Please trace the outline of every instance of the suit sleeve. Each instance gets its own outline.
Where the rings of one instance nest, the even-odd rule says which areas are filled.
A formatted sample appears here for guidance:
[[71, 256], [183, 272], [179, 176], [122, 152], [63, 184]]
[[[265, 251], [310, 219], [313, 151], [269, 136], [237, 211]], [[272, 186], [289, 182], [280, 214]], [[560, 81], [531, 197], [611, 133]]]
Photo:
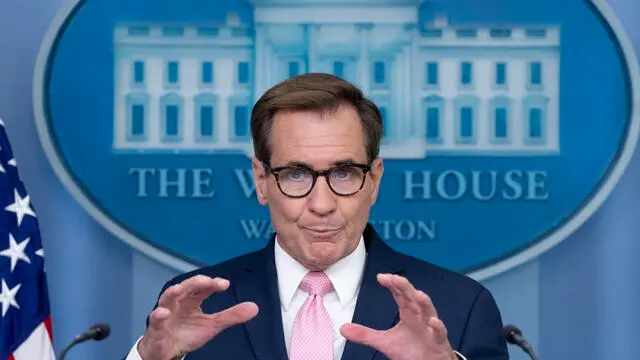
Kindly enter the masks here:
[[459, 349], [456, 349], [459, 353], [468, 359], [479, 360], [508, 360], [509, 358], [506, 341], [502, 338], [502, 329], [503, 325], [499, 309], [491, 293], [484, 288], [478, 295], [470, 311], [464, 331]]

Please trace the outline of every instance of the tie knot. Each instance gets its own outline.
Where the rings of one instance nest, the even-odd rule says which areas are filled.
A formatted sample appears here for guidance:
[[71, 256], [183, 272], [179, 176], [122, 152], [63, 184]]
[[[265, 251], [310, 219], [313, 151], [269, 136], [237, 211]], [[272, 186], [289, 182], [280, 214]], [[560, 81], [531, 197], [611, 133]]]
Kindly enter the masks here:
[[301, 282], [300, 288], [310, 294], [323, 296], [333, 290], [333, 286], [330, 279], [328, 277], [324, 272], [317, 271], [313, 271], [307, 273]]

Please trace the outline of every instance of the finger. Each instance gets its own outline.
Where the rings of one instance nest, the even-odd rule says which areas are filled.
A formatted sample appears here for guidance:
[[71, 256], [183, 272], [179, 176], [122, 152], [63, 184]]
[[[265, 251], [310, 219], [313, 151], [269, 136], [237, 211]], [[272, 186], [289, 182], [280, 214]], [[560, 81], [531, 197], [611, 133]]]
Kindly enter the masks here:
[[182, 288], [180, 284], [175, 285], [171, 286], [164, 291], [161, 295], [158, 301], [158, 306], [163, 307], [169, 309], [174, 309], [175, 305], [178, 298], [182, 293]]
[[244, 302], [217, 313], [209, 315], [209, 317], [214, 325], [212, 325], [216, 330], [216, 332], [220, 332], [228, 327], [249, 321], [258, 314], [258, 306], [252, 302]]
[[166, 320], [171, 316], [171, 312], [169, 309], [162, 307], [158, 307], [152, 311], [149, 316], [149, 327], [150, 333], [160, 333], [163, 331]]
[[418, 290], [416, 296], [416, 300], [421, 308], [421, 312], [427, 321], [432, 317], [438, 317], [437, 311], [431, 299], [427, 294], [422, 291]]
[[433, 331], [429, 332], [433, 334], [434, 342], [439, 345], [443, 345], [448, 341], [447, 334], [448, 333], [445, 324], [439, 319], [435, 317], [431, 317], [428, 322], [428, 324]]
[[410, 311], [413, 316], [421, 314], [421, 308], [416, 300], [417, 291], [409, 281], [405, 278], [398, 275], [392, 275], [392, 284], [397, 290], [399, 292], [403, 302], [405, 303], [405, 308], [399, 310], [402, 312]]
[[400, 291], [393, 283], [391, 274], [378, 274], [377, 278], [379, 283], [383, 286], [387, 288], [392, 294], [399, 308], [405, 308], [407, 304], [406, 299], [402, 295]]
[[227, 291], [229, 284], [229, 280], [218, 278], [212, 278], [202, 275], [198, 275], [188, 279], [181, 283], [181, 294], [177, 300], [180, 310], [187, 311], [200, 308], [202, 302], [208, 297], [215, 292]]
[[340, 332], [345, 339], [368, 346], [385, 353], [387, 340], [384, 335], [386, 331], [375, 330], [358, 324], [348, 323], [340, 327]]

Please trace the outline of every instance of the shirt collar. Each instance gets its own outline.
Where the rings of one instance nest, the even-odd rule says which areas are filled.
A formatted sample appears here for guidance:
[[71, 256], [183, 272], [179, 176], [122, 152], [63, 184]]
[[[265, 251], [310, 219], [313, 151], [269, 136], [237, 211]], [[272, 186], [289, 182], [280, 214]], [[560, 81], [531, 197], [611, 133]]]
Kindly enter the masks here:
[[[365, 265], [366, 252], [362, 235], [356, 248], [353, 252], [342, 259], [325, 270], [326, 275], [328, 276], [332, 283], [341, 305], [344, 308], [357, 295]], [[275, 260], [278, 278], [278, 286], [281, 303], [285, 310], [288, 310], [300, 283], [309, 270], [285, 252], [279, 244], [276, 237], [275, 246]]]

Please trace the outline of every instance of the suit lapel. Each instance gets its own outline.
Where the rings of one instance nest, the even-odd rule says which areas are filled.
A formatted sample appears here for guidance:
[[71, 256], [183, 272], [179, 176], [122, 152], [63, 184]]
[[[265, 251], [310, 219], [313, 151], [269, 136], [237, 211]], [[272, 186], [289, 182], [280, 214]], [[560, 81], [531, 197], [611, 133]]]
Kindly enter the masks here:
[[[380, 273], [399, 273], [403, 267], [401, 261], [395, 257], [395, 252], [380, 239], [371, 226], [368, 224], [363, 235], [367, 250], [367, 258], [361, 286], [352, 322], [377, 330], [385, 330], [391, 328], [396, 322], [398, 315], [397, 305], [389, 290], [379, 284], [375, 276]], [[368, 360], [373, 358], [377, 351], [370, 347], [347, 341], [341, 360]]]
[[234, 287], [238, 302], [253, 301], [258, 305], [259, 311], [257, 316], [243, 325], [248, 333], [249, 339], [256, 355], [258, 360], [281, 360], [287, 358], [283, 331], [274, 254], [274, 239], [272, 238], [268, 246], [256, 253], [254, 258], [246, 268], [244, 274], [236, 279]]

